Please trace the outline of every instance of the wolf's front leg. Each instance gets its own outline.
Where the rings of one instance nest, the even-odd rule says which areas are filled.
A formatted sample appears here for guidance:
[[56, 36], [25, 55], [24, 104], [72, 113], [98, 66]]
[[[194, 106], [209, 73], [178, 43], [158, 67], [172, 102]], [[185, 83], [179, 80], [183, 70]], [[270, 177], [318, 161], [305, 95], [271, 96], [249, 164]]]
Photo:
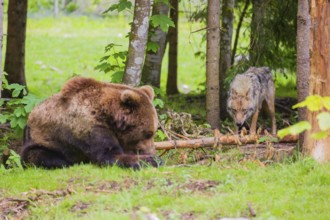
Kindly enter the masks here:
[[276, 136], [276, 125], [275, 112], [271, 112], [271, 116], [272, 126], [272, 135], [275, 136]]
[[250, 133], [251, 135], [255, 135], [256, 133], [257, 122], [259, 114], [259, 110], [257, 109], [255, 113], [253, 114], [251, 124]]
[[267, 102], [270, 115], [272, 124], [272, 135], [276, 136], [276, 126], [275, 109], [275, 100], [273, 95], [272, 97], [271, 97], [265, 101], [267, 101]]

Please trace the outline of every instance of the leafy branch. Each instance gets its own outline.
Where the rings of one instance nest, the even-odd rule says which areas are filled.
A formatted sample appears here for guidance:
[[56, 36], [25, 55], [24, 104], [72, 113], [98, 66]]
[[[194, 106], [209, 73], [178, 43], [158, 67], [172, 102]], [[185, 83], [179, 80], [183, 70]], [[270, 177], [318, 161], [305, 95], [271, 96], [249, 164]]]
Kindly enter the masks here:
[[[320, 131], [312, 134], [311, 137], [315, 139], [322, 139], [328, 137], [330, 134], [330, 97], [328, 96], [322, 97], [318, 95], [310, 95], [303, 101], [297, 104], [292, 107], [293, 109], [298, 108], [307, 107], [308, 110], [312, 112], [319, 112], [316, 117], [318, 121], [318, 124]], [[278, 131], [278, 135], [281, 139], [285, 136], [290, 134], [295, 135], [299, 134], [312, 128], [311, 124], [307, 121], [301, 121], [286, 128], [282, 129]]]
[[117, 83], [122, 82], [127, 54], [127, 51], [121, 51], [117, 52], [115, 48], [121, 46], [113, 43], [109, 43], [105, 48], [105, 53], [106, 55], [101, 58], [98, 65], [95, 68], [95, 70], [99, 70], [100, 72], [109, 73], [111, 74], [111, 82]]

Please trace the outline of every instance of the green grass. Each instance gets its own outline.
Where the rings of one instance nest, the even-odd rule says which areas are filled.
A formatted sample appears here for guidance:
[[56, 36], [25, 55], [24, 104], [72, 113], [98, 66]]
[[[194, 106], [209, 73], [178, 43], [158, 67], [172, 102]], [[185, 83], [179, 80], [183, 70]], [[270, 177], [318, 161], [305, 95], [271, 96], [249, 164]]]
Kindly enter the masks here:
[[[26, 50], [26, 75], [28, 86], [31, 92], [40, 96], [48, 96], [58, 91], [65, 81], [74, 74], [92, 77], [102, 80], [110, 80], [109, 76], [94, 70], [100, 59], [104, 54], [104, 48], [107, 44], [112, 43], [118, 44], [123, 46], [118, 50], [127, 50], [129, 40], [125, 37], [129, 30], [129, 19], [123, 16], [112, 18], [102, 18], [81, 16], [77, 17], [71, 17], [62, 17], [55, 19], [51, 17], [41, 18], [32, 18], [28, 19], [27, 29]], [[179, 56], [179, 70], [178, 82], [180, 89], [184, 83], [189, 86], [190, 90], [196, 90], [205, 80], [205, 68], [202, 60], [194, 57], [194, 53], [198, 50], [198, 46], [203, 33], [190, 34], [190, 31], [198, 29], [199, 25], [195, 24], [191, 25], [186, 22], [179, 26], [182, 32], [179, 37], [179, 43], [180, 47]], [[167, 55], [164, 59], [162, 73], [162, 86], [164, 89], [167, 75]]]
[[[30, 204], [28, 210], [31, 219], [130, 219], [134, 214], [143, 218], [151, 212], [162, 219], [183, 219], [185, 215], [190, 215], [197, 219], [218, 219], [222, 217], [249, 217], [248, 203], [250, 203], [257, 215], [256, 219], [328, 219], [330, 213], [328, 207], [330, 200], [330, 164], [322, 165], [317, 163], [310, 159], [305, 159], [294, 163], [278, 164], [262, 167], [250, 162], [239, 164], [235, 163], [227, 164], [214, 163], [210, 166], [195, 165], [187, 167], [174, 167], [148, 168], [138, 171], [113, 167], [102, 168], [90, 165], [79, 165], [66, 169], [50, 170], [36, 169], [0, 171], [0, 194], [2, 198], [16, 198], [25, 199], [30, 198]], [[48, 192], [64, 191], [70, 188], [74, 193], [62, 196], [41, 195], [38, 200], [31, 199], [41, 189]]]

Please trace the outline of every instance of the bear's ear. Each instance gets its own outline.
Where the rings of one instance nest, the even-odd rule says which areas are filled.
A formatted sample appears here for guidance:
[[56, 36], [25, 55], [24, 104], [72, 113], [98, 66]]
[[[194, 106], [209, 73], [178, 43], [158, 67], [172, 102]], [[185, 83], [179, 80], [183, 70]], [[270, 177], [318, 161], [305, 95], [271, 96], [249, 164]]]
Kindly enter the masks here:
[[152, 87], [147, 85], [145, 86], [140, 87], [140, 91], [141, 90], [148, 96], [150, 100], [153, 100], [154, 98], [154, 91]]
[[140, 97], [139, 94], [131, 90], [127, 89], [128, 90], [124, 90], [121, 94], [120, 99], [123, 104], [127, 106], [137, 106], [140, 101]]

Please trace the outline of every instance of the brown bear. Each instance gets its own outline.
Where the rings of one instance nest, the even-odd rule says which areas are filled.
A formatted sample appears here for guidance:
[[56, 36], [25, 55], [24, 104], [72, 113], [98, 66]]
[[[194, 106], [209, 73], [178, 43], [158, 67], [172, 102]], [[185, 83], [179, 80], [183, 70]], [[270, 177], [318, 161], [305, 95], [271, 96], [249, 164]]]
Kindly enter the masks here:
[[58, 94], [52, 96], [33, 109], [28, 119], [24, 144], [21, 154], [22, 162], [26, 165], [34, 165], [38, 167], [53, 168], [58, 168], [86, 162], [102, 165], [114, 165], [137, 168], [146, 163], [157, 166], [159, 161], [155, 155], [153, 138], [158, 126], [158, 120], [156, 111], [152, 103], [154, 92], [151, 86], [143, 86], [139, 88], [135, 88], [124, 85], [100, 82], [90, 78], [76, 77], [67, 82]]

